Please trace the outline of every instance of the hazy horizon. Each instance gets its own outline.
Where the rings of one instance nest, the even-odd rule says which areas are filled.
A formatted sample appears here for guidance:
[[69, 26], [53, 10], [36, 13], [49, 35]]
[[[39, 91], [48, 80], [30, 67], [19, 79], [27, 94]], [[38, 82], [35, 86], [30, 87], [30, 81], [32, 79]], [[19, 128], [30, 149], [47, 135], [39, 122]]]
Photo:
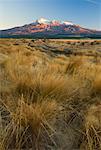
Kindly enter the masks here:
[[0, 29], [8, 29], [13, 27], [20, 26], [31, 23], [34, 20], [38, 19], [42, 17], [51, 20], [60, 20], [67, 21], [65, 20], [71, 21], [76, 24], [78, 24], [83, 27], [92, 29], [101, 30], [101, 0], [0, 0]]

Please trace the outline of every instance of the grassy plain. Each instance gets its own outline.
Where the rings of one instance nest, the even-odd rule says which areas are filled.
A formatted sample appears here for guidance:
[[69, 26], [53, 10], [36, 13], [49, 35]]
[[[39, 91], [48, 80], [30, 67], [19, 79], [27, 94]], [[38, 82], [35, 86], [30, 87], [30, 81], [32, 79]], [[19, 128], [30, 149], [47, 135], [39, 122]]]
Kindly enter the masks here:
[[41, 40], [29, 39], [0, 39], [0, 150], [101, 150], [101, 40], [59, 40], [51, 39], [53, 40], [45, 39]]

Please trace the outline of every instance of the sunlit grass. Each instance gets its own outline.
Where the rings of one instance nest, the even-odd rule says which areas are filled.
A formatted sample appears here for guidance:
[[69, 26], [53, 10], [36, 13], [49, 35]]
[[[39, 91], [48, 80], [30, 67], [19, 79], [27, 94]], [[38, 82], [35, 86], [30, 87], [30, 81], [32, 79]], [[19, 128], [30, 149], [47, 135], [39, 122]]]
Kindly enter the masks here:
[[80, 56], [73, 56], [68, 57], [64, 55], [58, 56], [50, 56], [50, 54], [33, 49], [33, 52], [28, 49], [16, 50], [16, 46], [20, 45], [15, 45], [14, 51], [6, 55], [1, 53], [0, 66], [0, 130], [0, 150], [18, 150], [22, 149], [27, 150], [33, 149], [34, 150], [38, 150], [55, 149], [57, 150], [61, 148], [63, 150], [68, 148], [72, 150], [73, 149], [90, 150], [101, 149], [101, 86], [101, 66], [100, 61], [94, 61], [96, 57]]

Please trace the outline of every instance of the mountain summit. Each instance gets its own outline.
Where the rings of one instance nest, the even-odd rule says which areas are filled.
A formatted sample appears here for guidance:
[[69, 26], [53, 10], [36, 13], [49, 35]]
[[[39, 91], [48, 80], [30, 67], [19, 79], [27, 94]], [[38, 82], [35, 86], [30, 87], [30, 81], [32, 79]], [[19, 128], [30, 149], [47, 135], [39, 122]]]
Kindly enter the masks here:
[[36, 23], [43, 24], [49, 24], [50, 22], [50, 21], [44, 18], [39, 18], [41, 19], [36, 20]]
[[40, 38], [59, 38], [76, 37], [101, 37], [101, 31], [98, 31], [84, 28], [69, 21], [65, 21], [51, 20], [53, 21], [43, 18], [41, 18], [29, 24], [27, 24], [23, 26], [13, 28], [5, 30], [0, 30], [0, 37], [30, 37], [37, 38], [35, 37]]
[[60, 21], [54, 20], [50, 21], [50, 20], [43, 18], [41, 18], [35, 21], [34, 22], [34, 23], [45, 24], [55, 24], [55, 23], [59, 24], [72, 25], [73, 25], [73, 23], [69, 21]]

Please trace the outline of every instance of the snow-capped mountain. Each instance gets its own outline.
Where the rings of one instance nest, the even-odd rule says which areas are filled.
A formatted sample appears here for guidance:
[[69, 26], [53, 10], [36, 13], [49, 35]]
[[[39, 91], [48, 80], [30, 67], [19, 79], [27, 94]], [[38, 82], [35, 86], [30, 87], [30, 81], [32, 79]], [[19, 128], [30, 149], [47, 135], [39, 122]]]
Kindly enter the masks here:
[[37, 20], [33, 23], [46, 24], [56, 24], [61, 25], [62, 24], [69, 25], [73, 25], [73, 23], [68, 21], [60, 21], [54, 20], [50, 21], [50, 20], [43, 18], [41, 18]]
[[53, 21], [43, 18], [41, 18], [37, 20], [32, 22], [32, 23], [24, 25], [24, 26], [17, 27], [5, 30], [1, 30], [0, 33], [0, 37], [12, 37], [16, 36], [21, 37], [29, 37], [27, 36], [42, 38], [61, 38], [68, 37], [72, 36], [72, 37], [76, 36], [80, 36], [81, 38], [81, 36], [86, 37], [94, 36], [101, 37], [101, 31], [98, 31], [84, 28], [69, 21], [63, 21], [51, 20]]
[[50, 21], [44, 18], [41, 18], [37, 20], [34, 22], [41, 24], [49, 24], [50, 22]]

